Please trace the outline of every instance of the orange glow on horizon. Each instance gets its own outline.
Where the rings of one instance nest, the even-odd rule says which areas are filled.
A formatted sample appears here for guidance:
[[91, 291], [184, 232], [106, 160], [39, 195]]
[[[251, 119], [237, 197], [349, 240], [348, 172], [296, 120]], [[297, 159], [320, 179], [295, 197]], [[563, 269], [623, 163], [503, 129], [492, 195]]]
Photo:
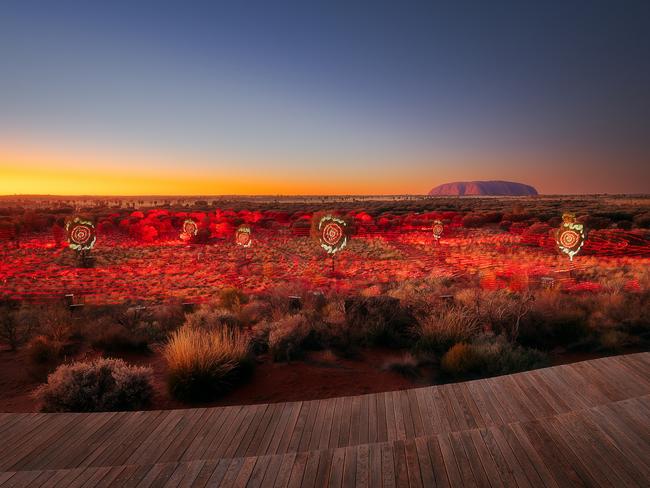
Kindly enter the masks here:
[[241, 161], [224, 164], [228, 169], [215, 169], [204, 161], [197, 161], [193, 158], [153, 157], [149, 155], [115, 154], [104, 152], [102, 158], [91, 152], [52, 150], [48, 151], [0, 143], [0, 195], [26, 194], [41, 195], [76, 195], [117, 196], [140, 195], [296, 195], [373, 194], [416, 193], [405, 179], [396, 178], [394, 174], [378, 171], [371, 178], [366, 171], [356, 175], [351, 172], [344, 172], [340, 175], [333, 174], [328, 178], [317, 178], [317, 171], [303, 171], [308, 174], [283, 174], [271, 169], [274, 164], [270, 162], [266, 170], [249, 170], [250, 162]]

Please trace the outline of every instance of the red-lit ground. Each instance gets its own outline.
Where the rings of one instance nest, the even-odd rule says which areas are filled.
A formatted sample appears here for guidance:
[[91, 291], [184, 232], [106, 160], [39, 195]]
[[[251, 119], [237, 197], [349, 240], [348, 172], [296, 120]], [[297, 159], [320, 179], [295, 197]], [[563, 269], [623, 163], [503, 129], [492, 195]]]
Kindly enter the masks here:
[[572, 263], [555, 249], [554, 241], [546, 234], [514, 233], [495, 228], [472, 229], [449, 226], [446, 235], [437, 243], [429, 230], [407, 229], [392, 232], [366, 231], [352, 237], [346, 249], [336, 256], [332, 273], [332, 260], [310, 237], [294, 235], [288, 226], [274, 229], [255, 228], [253, 246], [246, 250], [236, 246], [233, 239], [212, 241], [208, 244], [186, 244], [177, 239], [147, 243], [134, 237], [113, 233], [98, 236], [96, 248], [91, 252], [96, 261], [93, 268], [81, 268], [74, 252], [62, 246], [55, 246], [51, 234], [34, 235], [23, 239], [18, 250], [5, 245], [0, 266], [0, 296], [23, 299], [60, 299], [64, 294], [75, 293], [75, 299], [91, 303], [114, 303], [129, 300], [165, 301], [176, 298], [184, 301], [199, 302], [217, 296], [221, 288], [233, 286], [251, 292], [262, 292], [285, 281], [313, 290], [357, 291], [373, 285], [432, 278], [452, 277], [478, 280], [483, 288], [509, 287], [517, 290], [539, 285], [543, 277], [551, 277], [566, 290], [596, 290], [602, 285], [601, 278], [613, 271], [617, 272], [625, 287], [632, 291], [638, 288], [635, 271], [646, 269], [650, 263], [650, 240], [644, 231], [595, 231], [589, 234], [584, 248]]

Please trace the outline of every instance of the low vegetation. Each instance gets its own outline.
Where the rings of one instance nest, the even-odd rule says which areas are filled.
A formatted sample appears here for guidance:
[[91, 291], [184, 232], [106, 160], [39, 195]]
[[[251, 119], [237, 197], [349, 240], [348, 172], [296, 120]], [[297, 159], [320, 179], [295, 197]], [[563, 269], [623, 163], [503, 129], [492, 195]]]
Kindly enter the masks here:
[[249, 338], [241, 332], [225, 327], [211, 330], [185, 326], [172, 333], [164, 350], [164, 356], [168, 364], [167, 380], [170, 393], [177, 399], [190, 402], [207, 401], [215, 399], [232, 388], [248, 373], [251, 366], [249, 358]]
[[133, 410], [143, 409], [149, 405], [153, 394], [151, 369], [129, 365], [119, 359], [101, 358], [90, 362], [79, 362], [59, 366], [54, 373], [50, 374], [46, 383], [37, 390], [36, 395], [42, 403], [42, 411], [47, 412], [91, 412]]

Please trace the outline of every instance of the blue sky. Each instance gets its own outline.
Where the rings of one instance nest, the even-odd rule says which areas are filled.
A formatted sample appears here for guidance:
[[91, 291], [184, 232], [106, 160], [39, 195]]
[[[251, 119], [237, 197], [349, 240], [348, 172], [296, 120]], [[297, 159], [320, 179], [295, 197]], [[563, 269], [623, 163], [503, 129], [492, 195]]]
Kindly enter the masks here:
[[[480, 2], [12, 2], [3, 2], [0, 18], [0, 144], [11, 147], [0, 164], [17, 166], [14, 155], [24, 147], [40, 149], [39, 167], [60, 164], [60, 158], [47, 159], [53, 153], [115, 154], [115, 171], [164, 169], [201, 175], [234, 175], [235, 192], [271, 192], [281, 179], [293, 181], [296, 193], [318, 191], [321, 178], [329, 178], [324, 194], [341, 187], [343, 193], [422, 193], [443, 181], [469, 179], [511, 179], [533, 184], [544, 192], [650, 192], [650, 3], [646, 1]], [[246, 189], [246, 173], [260, 181]], [[18, 188], [30, 188], [27, 174]], [[87, 165], [110, 165], [89, 158]]]

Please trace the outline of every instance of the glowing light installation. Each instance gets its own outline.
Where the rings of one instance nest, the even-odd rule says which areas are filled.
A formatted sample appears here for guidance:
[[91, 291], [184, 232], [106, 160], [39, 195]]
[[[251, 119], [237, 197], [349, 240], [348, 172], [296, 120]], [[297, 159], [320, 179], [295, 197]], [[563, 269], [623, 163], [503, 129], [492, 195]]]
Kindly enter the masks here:
[[440, 239], [443, 233], [444, 229], [443, 223], [439, 220], [434, 220], [432, 230], [433, 235], [436, 240]]
[[246, 225], [242, 225], [237, 228], [235, 239], [236, 244], [244, 248], [248, 248], [252, 246], [251, 228]]
[[347, 244], [346, 228], [348, 224], [342, 219], [330, 215], [326, 215], [320, 219], [318, 226], [320, 245], [327, 253], [333, 255], [344, 248]]
[[180, 235], [180, 239], [184, 241], [188, 241], [197, 235], [198, 231], [197, 223], [190, 219], [186, 219], [183, 224], [182, 231]]
[[96, 241], [96, 236], [95, 227], [92, 222], [76, 217], [67, 223], [66, 226], [67, 239], [69, 247], [74, 250], [81, 252], [89, 251], [93, 248]]
[[570, 213], [565, 213], [563, 216], [563, 223], [557, 233], [556, 240], [557, 245], [560, 251], [568, 255], [572, 262], [574, 256], [580, 251], [585, 241], [585, 235], [583, 225], [575, 222], [575, 215]]

